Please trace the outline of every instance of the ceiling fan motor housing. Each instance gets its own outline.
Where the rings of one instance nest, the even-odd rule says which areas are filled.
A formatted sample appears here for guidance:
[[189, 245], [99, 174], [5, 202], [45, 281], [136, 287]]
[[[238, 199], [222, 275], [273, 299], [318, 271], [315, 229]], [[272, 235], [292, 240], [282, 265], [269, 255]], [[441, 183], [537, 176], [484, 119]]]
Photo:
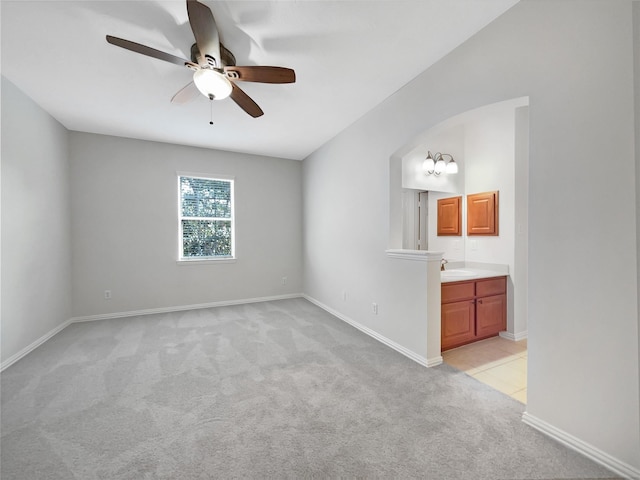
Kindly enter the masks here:
[[[221, 64], [218, 68], [225, 66], [236, 66], [236, 61], [235, 57], [231, 51], [229, 51], [221, 42], [220, 46]], [[200, 64], [201, 55], [196, 43], [191, 46], [191, 52], [190, 57], [192, 62], [196, 64]], [[213, 57], [206, 56], [207, 60]], [[211, 65], [215, 67], [215, 65]]]

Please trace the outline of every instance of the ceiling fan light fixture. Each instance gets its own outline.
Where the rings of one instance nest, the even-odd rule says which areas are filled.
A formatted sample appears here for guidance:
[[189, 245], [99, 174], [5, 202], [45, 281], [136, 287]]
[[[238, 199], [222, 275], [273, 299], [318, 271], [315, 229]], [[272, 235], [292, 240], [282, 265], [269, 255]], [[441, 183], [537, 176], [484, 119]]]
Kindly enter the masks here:
[[207, 97], [219, 100], [229, 97], [232, 91], [232, 85], [229, 79], [224, 75], [214, 70], [206, 68], [203, 68], [196, 71], [193, 76], [193, 81], [200, 92]]

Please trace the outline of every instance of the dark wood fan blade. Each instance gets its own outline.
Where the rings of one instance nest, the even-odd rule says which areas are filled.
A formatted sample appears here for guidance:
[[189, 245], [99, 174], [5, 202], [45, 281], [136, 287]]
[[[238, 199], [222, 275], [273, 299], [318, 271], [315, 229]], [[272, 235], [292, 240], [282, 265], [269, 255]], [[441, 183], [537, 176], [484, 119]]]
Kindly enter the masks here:
[[252, 82], [281, 84], [282, 83], [294, 83], [296, 79], [294, 70], [284, 67], [262, 66], [228, 66], [223, 69], [228, 77], [236, 80]]
[[235, 103], [239, 106], [247, 113], [251, 116], [255, 118], [263, 115], [264, 113], [260, 107], [241, 89], [236, 85], [232, 83], [232, 92], [230, 96]]
[[116, 46], [138, 53], [182, 66], [198, 67], [190, 61], [143, 45], [120, 38], [107, 35], [106, 38], [107, 42]]
[[184, 104], [189, 102], [195, 99], [200, 93], [193, 81], [192, 81], [176, 93], [171, 99], [171, 103], [178, 104]]
[[221, 60], [219, 35], [213, 15], [210, 9], [205, 5], [195, 0], [186, 0], [188, 17], [196, 42], [198, 48], [204, 61], [206, 60], [207, 64], [213, 67], [222, 68]]

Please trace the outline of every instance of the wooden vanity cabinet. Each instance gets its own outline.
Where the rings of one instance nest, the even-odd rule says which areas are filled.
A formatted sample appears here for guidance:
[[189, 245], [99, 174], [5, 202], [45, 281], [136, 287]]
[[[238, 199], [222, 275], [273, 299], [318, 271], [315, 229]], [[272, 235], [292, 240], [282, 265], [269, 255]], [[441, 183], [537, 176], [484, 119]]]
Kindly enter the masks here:
[[441, 351], [456, 347], [493, 336], [506, 329], [506, 276], [478, 280], [443, 283], [441, 293], [442, 302], [441, 309]]

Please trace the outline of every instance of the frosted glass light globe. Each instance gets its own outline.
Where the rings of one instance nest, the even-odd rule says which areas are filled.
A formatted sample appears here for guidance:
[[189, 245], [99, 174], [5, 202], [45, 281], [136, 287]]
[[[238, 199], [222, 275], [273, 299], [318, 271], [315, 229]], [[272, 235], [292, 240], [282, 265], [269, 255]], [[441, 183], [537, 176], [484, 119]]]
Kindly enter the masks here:
[[434, 165], [435, 167], [434, 160], [431, 158], [427, 158], [423, 163], [423, 169], [425, 173], [425, 174], [429, 174], [433, 172], [434, 170]]
[[458, 173], [458, 166], [456, 162], [452, 159], [446, 165], [446, 173], [450, 174], [454, 174]]
[[193, 80], [196, 86], [201, 93], [209, 98], [220, 100], [228, 97], [232, 91], [232, 85], [229, 79], [224, 75], [212, 69], [203, 68], [196, 71], [193, 76]]

